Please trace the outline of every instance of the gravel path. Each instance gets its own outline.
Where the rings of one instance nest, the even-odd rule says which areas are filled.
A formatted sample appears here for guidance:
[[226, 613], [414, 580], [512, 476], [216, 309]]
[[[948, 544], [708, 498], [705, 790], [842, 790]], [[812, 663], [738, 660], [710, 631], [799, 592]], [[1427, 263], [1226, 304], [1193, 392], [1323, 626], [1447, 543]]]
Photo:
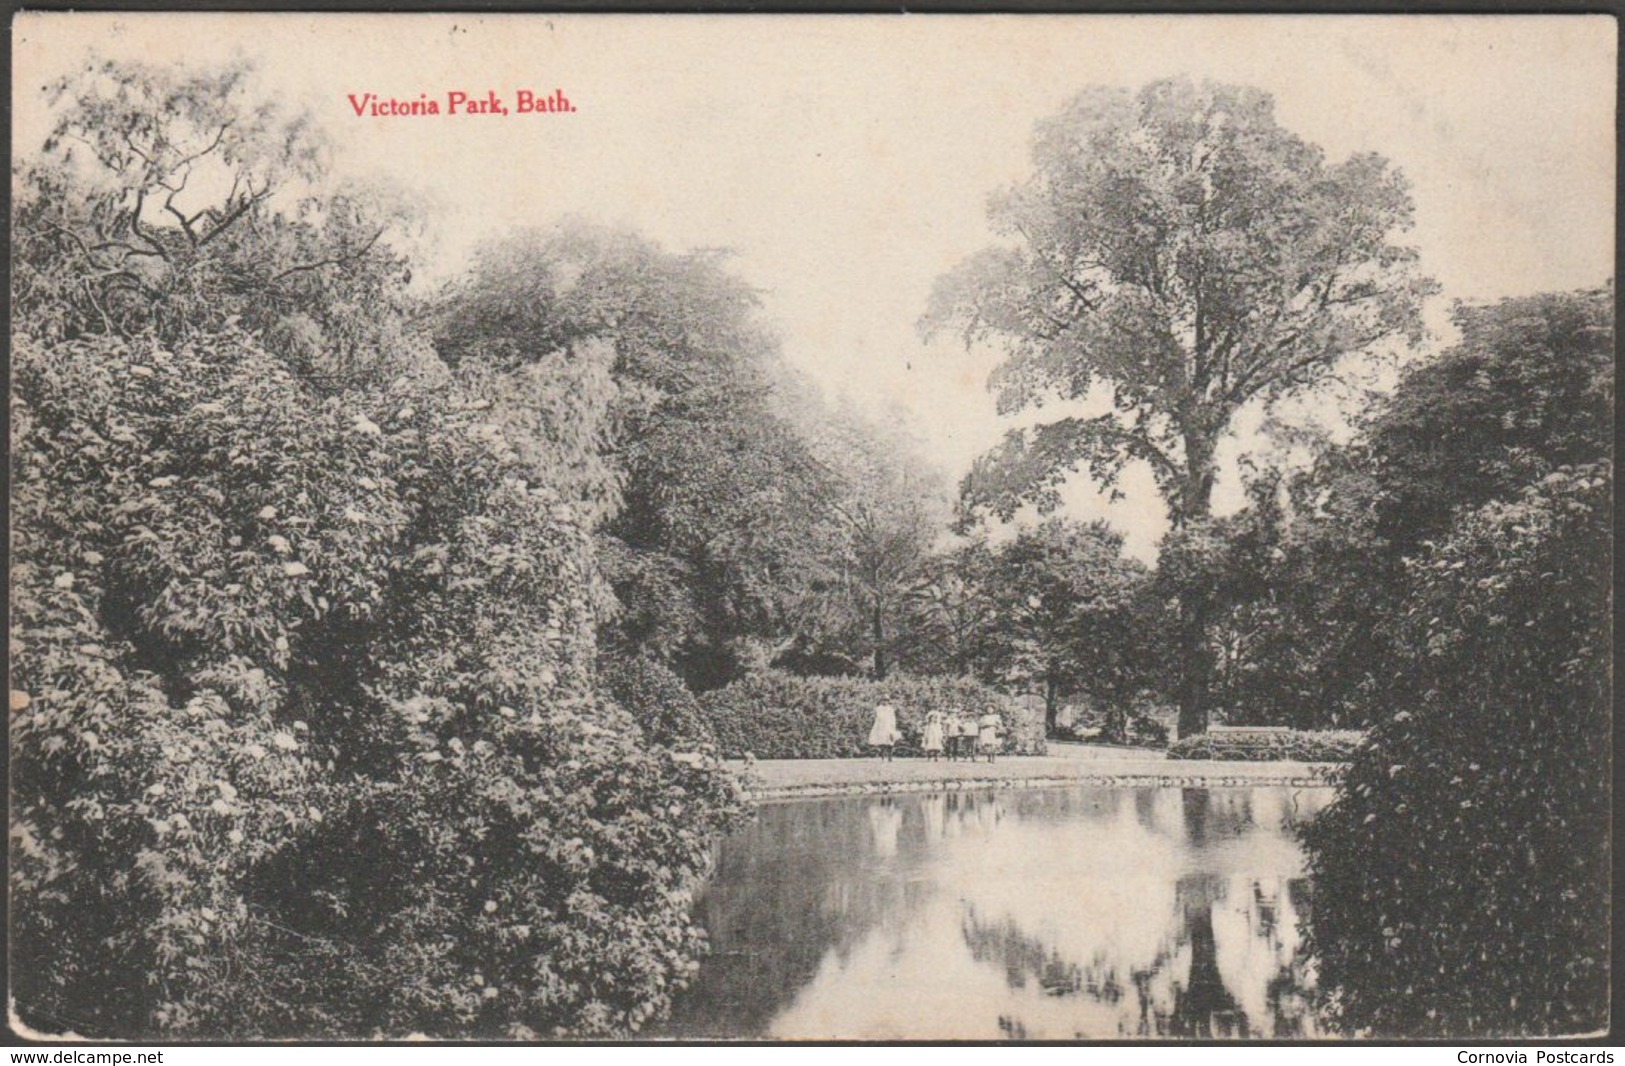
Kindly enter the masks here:
[[1155, 753], [1120, 754], [1124, 749], [1110, 749], [1112, 756], [1094, 757], [1073, 752], [1036, 757], [1004, 756], [993, 762], [932, 762], [916, 758], [884, 762], [878, 759], [778, 760], [759, 761], [750, 769], [742, 761], [728, 764], [743, 773], [751, 796], [758, 800], [857, 793], [959, 789], [1052, 787], [1069, 785], [1223, 787], [1274, 785], [1309, 787], [1327, 784], [1336, 764], [1191, 760], [1168, 760]]

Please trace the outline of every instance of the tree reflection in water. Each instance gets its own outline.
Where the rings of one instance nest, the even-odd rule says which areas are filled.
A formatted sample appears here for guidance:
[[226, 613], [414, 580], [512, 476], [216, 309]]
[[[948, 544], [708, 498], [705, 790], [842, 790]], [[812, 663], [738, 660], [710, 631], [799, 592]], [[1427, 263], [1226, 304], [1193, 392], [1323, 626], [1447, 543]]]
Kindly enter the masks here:
[[1300, 954], [1298, 922], [1309, 904], [1299, 854], [1283, 823], [1313, 813], [1325, 795], [1279, 790], [1078, 789], [1015, 793], [956, 793], [816, 801], [765, 806], [756, 823], [724, 844], [712, 883], [699, 899], [697, 915], [710, 932], [716, 953], [680, 1000], [666, 1035], [883, 1038], [1304, 1037], [1318, 1035], [1308, 1002], [1313, 976]]
[[[1279, 901], [1255, 881], [1251, 883], [1253, 928], [1281, 963], [1262, 986], [1269, 1018], [1262, 1032], [1227, 988], [1219, 964], [1212, 908], [1225, 902], [1227, 884], [1212, 877], [1192, 876], [1177, 883], [1180, 919], [1174, 938], [1145, 965], [1131, 968], [1126, 981], [1119, 965], [1099, 952], [1087, 964], [1066, 959], [1052, 944], [1026, 933], [1007, 916], [988, 922], [978, 917], [973, 906], [966, 905], [962, 935], [974, 961], [1000, 967], [1010, 990], [1035, 988], [1048, 997], [1085, 996], [1103, 1004], [1118, 1005], [1131, 991], [1134, 997], [1118, 1035], [1242, 1040], [1258, 1034], [1279, 1039], [1313, 1035], [1307, 1025], [1307, 974], [1295, 948], [1288, 954], [1275, 926]], [[1189, 963], [1184, 981], [1170, 972], [1176, 960]], [[1007, 1014], [1000, 1022], [1019, 1025], [1018, 1021]], [[1288, 884], [1305, 887], [1308, 883], [1299, 877]]]

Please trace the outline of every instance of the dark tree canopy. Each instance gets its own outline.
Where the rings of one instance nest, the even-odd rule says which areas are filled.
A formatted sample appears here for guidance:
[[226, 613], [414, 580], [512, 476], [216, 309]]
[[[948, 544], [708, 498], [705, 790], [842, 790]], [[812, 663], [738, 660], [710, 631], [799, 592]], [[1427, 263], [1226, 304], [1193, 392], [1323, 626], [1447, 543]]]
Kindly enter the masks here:
[[944, 673], [990, 681], [995, 677], [994, 650], [999, 644], [1000, 618], [990, 593], [995, 553], [984, 537], [935, 553], [922, 563], [920, 581], [908, 599], [909, 666], [924, 673]]
[[1336, 1021], [1354, 1032], [1417, 1037], [1579, 1034], [1606, 1026], [1608, 994], [1608, 746], [1611, 710], [1609, 592], [1611, 464], [1595, 463], [1555, 472], [1511, 497], [1462, 513], [1446, 538], [1408, 568], [1412, 589], [1390, 622], [1401, 630], [1404, 650], [1384, 691], [1395, 710], [1375, 727], [1369, 745], [1348, 770], [1337, 800], [1312, 823], [1305, 837], [1316, 887], [1311, 940]]
[[1367, 437], [1371, 467], [1383, 486], [1376, 504], [1376, 530], [1394, 554], [1406, 554], [1448, 529], [1454, 512], [1481, 504], [1565, 465], [1589, 462], [1606, 453], [1614, 421], [1613, 289], [1611, 285], [1597, 290], [1520, 297], [1482, 306], [1457, 306], [1454, 317], [1462, 338], [1448, 352], [1411, 370], [1392, 398], [1369, 422]]
[[883, 426], [850, 409], [814, 410], [803, 421], [803, 431], [827, 478], [828, 491], [820, 502], [824, 513], [818, 531], [807, 531], [819, 540], [815, 554], [819, 574], [836, 597], [834, 635], [851, 657], [863, 660], [873, 677], [882, 679], [898, 661], [909, 658], [915, 639], [910, 617], [911, 601], [926, 579], [926, 564], [933, 546], [945, 529], [947, 510], [941, 478], [919, 453], [919, 443], [895, 426]]
[[435, 327], [435, 348], [453, 366], [478, 365], [490, 373], [543, 375], [527, 393], [535, 403], [549, 393], [548, 380], [566, 370], [572, 346], [590, 338], [607, 346], [606, 385], [614, 395], [604, 458], [613, 466], [619, 508], [603, 523], [604, 563], [623, 609], [605, 636], [675, 664], [700, 688], [725, 682], [737, 665], [738, 642], [776, 627], [804, 567], [797, 535], [811, 526], [824, 479], [796, 431], [775, 413], [771, 400], [780, 374], [777, 342], [756, 320], [757, 294], [727, 271], [720, 252], [673, 253], [632, 234], [571, 221], [555, 228], [517, 233], [482, 249], [467, 276], [444, 295]]
[[[1607, 861], [1611, 520], [1612, 290], [1537, 295], [1458, 310], [1461, 342], [1407, 374], [1349, 447], [1327, 457], [1284, 541], [1310, 561], [1297, 602], [1330, 601], [1329, 610], [1289, 610], [1279, 622], [1313, 658], [1344, 655], [1347, 697], [1374, 723], [1369, 743], [1349, 767], [1336, 800], [1305, 835], [1316, 889], [1311, 935], [1330, 1010], [1344, 1028], [1387, 1036], [1528, 1035], [1585, 1032], [1605, 1025], [1607, 1000]], [[1350, 647], [1368, 651], [1363, 665], [1347, 658]]]
[[1100, 522], [1083, 523], [1052, 519], [1026, 530], [994, 551], [986, 588], [998, 620], [991, 658], [1005, 679], [1031, 686], [1045, 696], [1048, 729], [1054, 731], [1060, 697], [1084, 694], [1108, 704], [1108, 739], [1123, 742], [1126, 717], [1122, 712], [1138, 689], [1146, 686], [1158, 650], [1148, 568], [1123, 554], [1123, 537]]
[[1289, 475], [1267, 470], [1255, 476], [1250, 506], [1213, 524], [1220, 546], [1211, 580], [1216, 610], [1212, 634], [1220, 656], [1215, 701], [1243, 718], [1302, 724], [1359, 724], [1379, 720], [1390, 708], [1384, 687], [1390, 672], [1384, 668], [1403, 654], [1392, 625], [1414, 583], [1409, 565], [1450, 533], [1457, 518], [1492, 500], [1506, 498], [1566, 467], [1595, 462], [1609, 454], [1613, 409], [1612, 288], [1540, 295], [1456, 309], [1461, 338], [1456, 345], [1404, 373], [1394, 392], [1361, 419], [1358, 437], [1344, 446], [1323, 442], [1311, 467]]
[[1215, 597], [1210, 634], [1216, 660], [1213, 700], [1229, 724], [1289, 725], [1302, 729], [1362, 727], [1384, 710], [1372, 697], [1373, 679], [1390, 660], [1381, 614], [1392, 580], [1382, 568], [1370, 517], [1374, 480], [1350, 469], [1347, 449], [1332, 448], [1309, 472], [1264, 471], [1249, 487], [1250, 505], [1212, 524], [1217, 549], [1208, 578]]
[[[462, 373], [490, 376], [492, 404], [546, 437], [576, 424], [564, 415], [580, 395], [610, 392], [609, 426], [598, 458], [617, 506], [603, 513], [600, 554], [620, 607], [603, 631], [609, 645], [662, 660], [697, 691], [725, 684], [741, 671], [773, 663], [810, 672], [885, 672], [901, 652], [904, 598], [942, 522], [932, 507], [939, 490], [934, 476], [909, 454], [909, 444], [851, 412], [829, 408], [783, 364], [776, 339], [759, 324], [756, 292], [728, 271], [721, 251], [674, 253], [634, 235], [574, 221], [550, 229], [520, 232], [483, 248], [468, 274], [443, 295], [434, 322], [435, 350]], [[581, 357], [589, 340], [602, 345], [603, 364], [589, 366]]]

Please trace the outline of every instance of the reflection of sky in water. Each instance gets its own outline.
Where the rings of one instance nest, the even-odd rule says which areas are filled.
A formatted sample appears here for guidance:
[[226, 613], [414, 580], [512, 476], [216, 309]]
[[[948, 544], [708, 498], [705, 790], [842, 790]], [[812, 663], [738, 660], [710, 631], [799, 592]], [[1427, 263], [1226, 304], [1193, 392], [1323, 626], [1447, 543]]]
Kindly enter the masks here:
[[667, 1035], [805, 1038], [1050, 1038], [1144, 1036], [1315, 1036], [1303, 993], [1312, 978], [1299, 957], [1298, 915], [1306, 903], [1301, 857], [1287, 826], [1319, 810], [1329, 791], [1277, 789], [1080, 789], [845, 798], [765, 806], [754, 824], [724, 844], [715, 877], [698, 904], [715, 952], [677, 1006]]

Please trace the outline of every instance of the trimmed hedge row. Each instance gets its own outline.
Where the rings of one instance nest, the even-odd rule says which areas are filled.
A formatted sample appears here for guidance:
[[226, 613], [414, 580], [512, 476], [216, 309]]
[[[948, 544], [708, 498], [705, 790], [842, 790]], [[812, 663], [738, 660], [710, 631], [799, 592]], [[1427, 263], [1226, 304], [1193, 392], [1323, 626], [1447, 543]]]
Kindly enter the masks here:
[[981, 715], [992, 707], [1004, 716], [1003, 753], [1033, 755], [1045, 753], [1043, 712], [1023, 709], [1013, 699], [973, 680], [957, 678], [894, 676], [880, 681], [841, 677], [803, 677], [778, 671], [766, 671], [747, 676], [724, 688], [704, 694], [699, 703], [724, 758], [739, 758], [749, 754], [761, 759], [846, 758], [873, 754], [866, 742], [877, 703], [888, 702], [895, 708], [902, 739], [895, 750], [900, 756], [918, 755], [926, 715], [930, 710]]
[[1350, 760], [1365, 739], [1364, 732], [1350, 730], [1294, 731], [1269, 734], [1241, 733], [1206, 733], [1179, 740], [1170, 746], [1167, 753], [1169, 759], [1207, 759], [1229, 761], [1272, 761], [1345, 762]]

